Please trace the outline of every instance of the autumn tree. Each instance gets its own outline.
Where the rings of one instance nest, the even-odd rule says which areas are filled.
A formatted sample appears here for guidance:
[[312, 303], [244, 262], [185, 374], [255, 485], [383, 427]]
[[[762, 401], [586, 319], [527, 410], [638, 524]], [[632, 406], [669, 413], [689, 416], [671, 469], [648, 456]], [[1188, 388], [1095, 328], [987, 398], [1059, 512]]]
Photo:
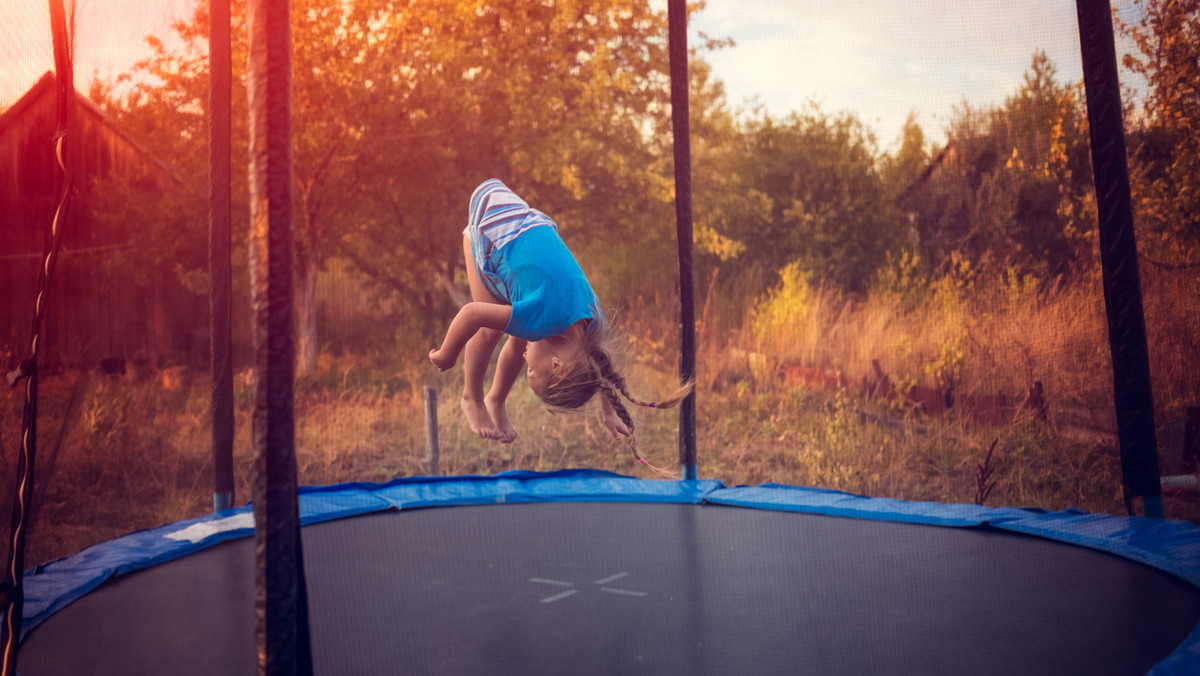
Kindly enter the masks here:
[[878, 167], [873, 135], [851, 114], [829, 115], [815, 105], [778, 119], [760, 111], [742, 122], [740, 159], [736, 171], [744, 196], [738, 201], [747, 207], [740, 215], [730, 213], [724, 235], [745, 247], [745, 258], [774, 272], [796, 262], [813, 278], [851, 292], [864, 292], [872, 275], [885, 260], [888, 251], [896, 247], [904, 230], [898, 211], [890, 204]]
[[1131, 136], [1131, 174], [1140, 242], [1150, 262], [1171, 267], [1200, 265], [1200, 0], [1134, 0], [1134, 7], [1142, 17], [1136, 24], [1122, 24], [1121, 29], [1135, 42], [1139, 53], [1125, 55], [1123, 65], [1145, 78], [1149, 85], [1149, 92], [1144, 102], [1142, 123]]
[[[597, 240], [644, 239], [670, 230], [671, 174], [665, 13], [654, 12], [645, 0], [464, 0], [452, 3], [436, 0], [297, 0], [293, 1], [294, 173], [296, 179], [298, 364], [301, 372], [314, 365], [316, 350], [316, 275], [327, 256], [346, 256], [398, 299], [402, 311], [426, 318], [430, 332], [449, 308], [438, 288], [461, 264], [461, 234], [471, 188], [489, 177], [501, 178], [559, 221], [565, 240], [578, 250]], [[189, 185], [179, 228], [203, 232], [207, 85], [207, 12], [202, 5], [191, 20], [175, 25], [178, 48], [152, 38], [155, 54], [135, 69], [141, 85], [110, 109], [123, 127], [157, 153], [172, 158]], [[235, 158], [245, 158], [245, 34], [234, 30]], [[245, 161], [235, 159], [236, 216], [245, 216]], [[244, 5], [234, 3], [233, 26], [244, 26]]]
[[[116, 128], [147, 150], [153, 161], [160, 163], [163, 174], [172, 178], [169, 188], [117, 173], [104, 178], [87, 177], [96, 184], [90, 204], [94, 217], [113, 229], [130, 233], [129, 245], [118, 256], [107, 259], [107, 273], [132, 293], [153, 293], [158, 270], [171, 270], [184, 286], [199, 294], [207, 291], [208, 166], [206, 105], [207, 101], [207, 18], [202, 23], [180, 22], [173, 27], [182, 37], [183, 50], [172, 52], [159, 37], [146, 38], [152, 55], [112, 81], [92, 80], [86, 96], [112, 120]], [[243, 216], [242, 234], [248, 208], [246, 179], [246, 123], [244, 90], [235, 90], [235, 126], [234, 171], [240, 175], [232, 184], [235, 216]]]
[[928, 178], [903, 196], [903, 209], [913, 214], [921, 255], [935, 275], [945, 273], [953, 261], [966, 261], [977, 267], [997, 267], [1046, 278], [1088, 266], [1092, 258], [1091, 241], [1095, 225], [1085, 124], [1077, 89], [1059, 82], [1055, 66], [1041, 50], [1034, 55], [1021, 87], [1002, 106], [980, 109], [965, 103], [956, 108], [948, 132], [948, 147], [939, 152]]
[[902, 199], [907, 192], [917, 187], [931, 160], [931, 150], [915, 113], [910, 113], [902, 128], [899, 147], [895, 152], [880, 159], [880, 173], [888, 194], [894, 202]]
[[360, 157], [362, 179], [352, 186], [364, 207], [382, 200], [385, 207], [358, 211], [340, 232], [339, 248], [384, 285], [396, 289], [419, 289], [431, 279], [448, 278], [461, 263], [461, 231], [466, 222], [466, 199], [476, 184], [490, 177], [500, 178], [558, 221], [564, 238], [577, 253], [597, 242], [645, 241], [671, 230], [668, 93], [665, 15], [652, 12], [647, 3], [610, 0], [603, 2], [410, 2], [379, 29], [381, 49], [409, 53], [403, 78], [387, 75], [364, 135], [391, 141], [366, 148]]

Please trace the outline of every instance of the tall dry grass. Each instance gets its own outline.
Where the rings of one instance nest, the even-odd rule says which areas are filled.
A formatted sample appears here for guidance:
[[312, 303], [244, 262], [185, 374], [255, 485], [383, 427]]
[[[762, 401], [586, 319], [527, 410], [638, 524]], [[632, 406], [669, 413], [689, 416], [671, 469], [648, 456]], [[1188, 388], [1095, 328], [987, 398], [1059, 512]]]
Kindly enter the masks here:
[[[950, 278], [939, 280], [914, 297], [907, 289], [884, 289], [865, 299], [848, 299], [827, 288], [809, 285], [798, 272], [785, 273], [780, 285], [758, 304], [747, 335], [742, 337], [747, 349], [817, 368], [841, 371], [852, 377], [868, 376], [876, 359], [894, 381], [938, 387], [954, 387], [958, 392], [1005, 393], [1019, 398], [1036, 381], [1042, 382], [1050, 414], [1089, 411], [1097, 427], [1113, 428], [1113, 376], [1104, 299], [1098, 274], [1049, 284], [1009, 275], [988, 282]], [[1200, 275], [1154, 271], [1147, 275], [1143, 290], [1151, 372], [1160, 423], [1180, 418], [1187, 406], [1200, 405]]]
[[[1013, 280], [984, 289], [957, 282], [911, 295], [879, 293], [867, 300], [853, 300], [785, 278], [778, 290], [756, 303], [748, 321], [745, 303], [735, 302], [737, 279], [709, 285], [701, 311], [697, 429], [699, 474], [734, 485], [773, 482], [819, 486], [876, 496], [949, 502], [977, 501], [982, 464], [995, 447], [986, 468], [994, 485], [987, 504], [1123, 513], [1117, 448], [1102, 437], [1065, 434], [1063, 410], [1085, 410], [1103, 418], [1111, 408], [1111, 380], [1103, 304], [1093, 282], [1046, 287]], [[208, 384], [202, 373], [182, 379], [115, 377], [66, 372], [42, 378], [38, 498], [27, 558], [30, 566], [127, 532], [209, 512], [212, 504]], [[656, 479], [601, 425], [594, 409], [567, 415], [549, 413], [525, 385], [517, 383], [508, 405], [520, 436], [512, 445], [482, 440], [472, 434], [460, 415], [461, 371], [438, 372], [426, 363], [423, 348], [396, 354], [321, 356], [316, 372], [296, 383], [296, 443], [299, 480], [304, 485], [388, 479], [428, 473], [423, 400], [426, 384], [439, 388], [441, 468], [445, 474], [487, 474], [513, 469], [552, 470], [565, 467], [592, 467]], [[1022, 410], [1000, 425], [982, 425], [954, 415], [927, 417], [899, 403], [789, 385], [771, 368], [780, 358], [864, 376], [876, 358], [896, 383], [952, 384], [963, 390], [1022, 392], [1034, 378], [1043, 382], [1050, 415], [1048, 422]], [[1166, 420], [1199, 401], [1195, 279], [1148, 276], [1146, 311], [1159, 420]], [[630, 387], [648, 399], [672, 390], [678, 379], [678, 326], [667, 297], [636, 299], [613, 317]], [[677, 412], [634, 409], [641, 448], [656, 466], [677, 467]], [[14, 388], [0, 397], [0, 504], [10, 505], [21, 407], [20, 390]], [[253, 461], [250, 443], [251, 385], [245, 375], [238, 377], [235, 452], [236, 502], [249, 501]], [[1168, 497], [1168, 516], [1200, 522], [1200, 500], [1185, 495]]]

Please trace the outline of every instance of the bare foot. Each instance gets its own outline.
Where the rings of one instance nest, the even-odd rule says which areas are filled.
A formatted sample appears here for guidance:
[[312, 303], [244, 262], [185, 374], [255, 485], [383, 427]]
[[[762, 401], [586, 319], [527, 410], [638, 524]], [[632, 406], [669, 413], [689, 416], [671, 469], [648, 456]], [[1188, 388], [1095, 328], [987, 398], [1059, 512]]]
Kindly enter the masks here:
[[485, 397], [485, 403], [487, 410], [490, 414], [490, 418], [494, 421], [498, 434], [496, 438], [504, 443], [510, 443], [516, 439], [518, 435], [507, 414], [505, 403], [503, 399], [497, 400], [490, 397]]
[[484, 439], [500, 439], [500, 433], [493, 422], [487, 408], [482, 401], [464, 396], [461, 401], [461, 408], [472, 431]]

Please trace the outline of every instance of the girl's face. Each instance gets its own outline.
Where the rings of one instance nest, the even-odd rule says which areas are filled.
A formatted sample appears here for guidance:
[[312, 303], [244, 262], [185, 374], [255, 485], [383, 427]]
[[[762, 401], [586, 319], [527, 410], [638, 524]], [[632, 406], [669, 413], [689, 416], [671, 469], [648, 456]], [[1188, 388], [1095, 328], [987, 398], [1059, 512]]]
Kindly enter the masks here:
[[552, 377], [562, 369], [565, 357], [569, 347], [546, 340], [527, 343], [524, 356], [527, 366], [526, 376], [529, 386], [540, 398], [544, 398], [546, 388]]

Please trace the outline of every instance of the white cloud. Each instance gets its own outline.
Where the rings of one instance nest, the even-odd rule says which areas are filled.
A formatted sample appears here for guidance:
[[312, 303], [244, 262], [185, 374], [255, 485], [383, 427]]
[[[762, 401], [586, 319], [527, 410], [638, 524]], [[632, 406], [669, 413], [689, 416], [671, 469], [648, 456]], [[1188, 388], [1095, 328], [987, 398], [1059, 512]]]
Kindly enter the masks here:
[[1019, 88], [1036, 50], [1045, 50], [1057, 67], [1059, 82], [1068, 83], [1082, 79], [1074, 0], [924, 0], [920, 2], [890, 2], [882, 0], [842, 0], [834, 3], [811, 0], [711, 0], [693, 21], [691, 31], [735, 39], [736, 47], [706, 55], [735, 108], [754, 96], [774, 115], [782, 115], [816, 99], [827, 112], [851, 111], [877, 131], [882, 146], [887, 147], [898, 138], [905, 118], [914, 110], [928, 138], [941, 139], [954, 106], [966, 100], [975, 106], [999, 105]]

